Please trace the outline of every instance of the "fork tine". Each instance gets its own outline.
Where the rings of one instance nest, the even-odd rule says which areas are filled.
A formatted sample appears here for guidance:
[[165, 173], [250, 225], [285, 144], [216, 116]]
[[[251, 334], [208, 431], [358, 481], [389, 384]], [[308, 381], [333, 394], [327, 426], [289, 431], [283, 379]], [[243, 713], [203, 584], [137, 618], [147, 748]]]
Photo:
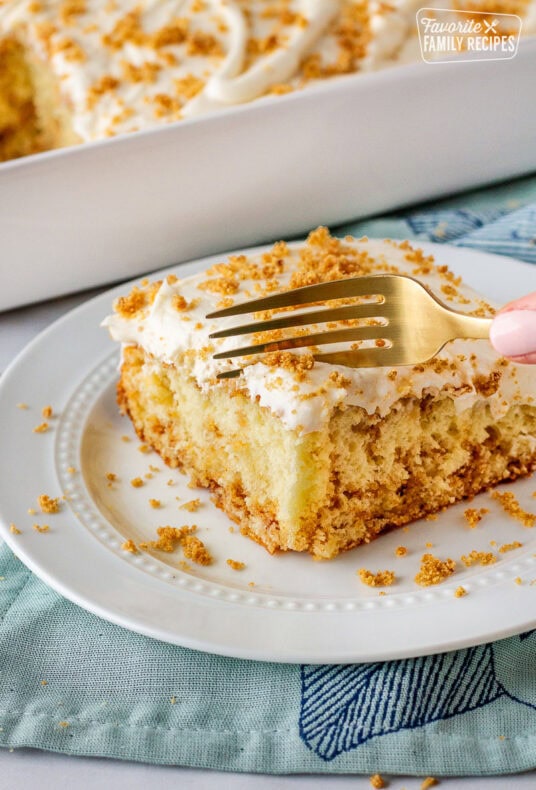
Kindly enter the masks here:
[[345, 297], [381, 295], [391, 290], [389, 281], [394, 275], [382, 274], [363, 276], [324, 282], [274, 294], [245, 302], [207, 314], [206, 318], [218, 318], [234, 316], [264, 310], [274, 309], [282, 307], [296, 306]]
[[[386, 367], [407, 364], [412, 364], [415, 362], [408, 363], [403, 352], [399, 348], [386, 346], [384, 347], [368, 348], [322, 354], [314, 354], [314, 360], [344, 367], [359, 368]], [[221, 380], [237, 378], [243, 373], [243, 368], [236, 368], [218, 374], [217, 378]], [[421, 359], [420, 363], [428, 361]]]
[[261, 332], [319, 323], [323, 323], [348, 319], [359, 319], [373, 317], [388, 319], [393, 317], [393, 311], [389, 306], [382, 303], [377, 302], [372, 304], [351, 305], [338, 308], [325, 309], [296, 314], [288, 314], [272, 320], [256, 322], [233, 327], [209, 334], [210, 339], [223, 338]]
[[366, 348], [349, 351], [344, 351], [318, 354], [314, 354], [315, 360], [320, 362], [354, 368], [369, 367], [381, 367], [403, 365], [421, 363], [428, 361], [428, 359], [413, 359], [408, 363], [406, 350], [398, 345], [394, 345], [390, 347], [384, 347]]
[[267, 342], [220, 352], [213, 355], [213, 359], [224, 359], [288, 349], [342, 342], [360, 340], [383, 339], [388, 334], [385, 326], [365, 326], [328, 331], [275, 341]]

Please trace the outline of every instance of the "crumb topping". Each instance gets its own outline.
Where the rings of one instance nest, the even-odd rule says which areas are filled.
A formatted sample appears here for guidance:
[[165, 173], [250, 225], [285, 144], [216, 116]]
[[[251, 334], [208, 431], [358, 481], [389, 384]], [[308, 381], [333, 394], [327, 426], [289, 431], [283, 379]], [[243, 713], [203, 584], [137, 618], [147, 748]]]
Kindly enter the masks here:
[[138, 550], [133, 540], [132, 539], [128, 539], [128, 540], [122, 543], [121, 548], [124, 551], [133, 554], [137, 554]]
[[363, 584], [371, 587], [386, 586], [391, 586], [395, 581], [396, 577], [394, 571], [388, 570], [380, 570], [375, 573], [362, 567], [358, 572], [359, 577]]
[[501, 492], [496, 490], [491, 493], [492, 498], [499, 502], [505, 512], [513, 518], [517, 520], [526, 527], [531, 528], [536, 525], [536, 514], [530, 513], [522, 508], [515, 496], [512, 492]]
[[505, 553], [516, 549], [522, 547], [523, 544], [518, 541], [514, 541], [511, 543], [509, 543], [501, 545], [498, 549], [499, 553]]
[[50, 514], [58, 513], [60, 509], [60, 502], [59, 498], [53, 498], [45, 494], [43, 494], [38, 497], [38, 504], [42, 512]]
[[464, 596], [467, 595], [467, 589], [462, 586], [458, 586], [456, 589], [454, 594], [456, 598], [459, 598]]
[[461, 560], [465, 566], [469, 567], [477, 564], [486, 566], [495, 563], [497, 559], [495, 555], [491, 552], [485, 552], [473, 550], [467, 555], [462, 555]]
[[232, 559], [227, 559], [226, 562], [232, 569], [236, 571], [240, 571], [243, 570], [246, 566], [247, 565], [243, 562]]
[[464, 510], [464, 516], [470, 528], [475, 528], [482, 519], [485, 514], [489, 513], [489, 509], [485, 508], [476, 509], [472, 508], [467, 508], [469, 509]]
[[449, 558], [444, 561], [429, 553], [422, 555], [420, 569], [415, 578], [415, 582], [421, 586], [431, 586], [441, 583], [454, 573], [456, 566], [456, 562]]
[[141, 487], [145, 484], [143, 479], [140, 477], [134, 477], [130, 482], [132, 487], [136, 488], [140, 488]]
[[211, 565], [213, 562], [213, 558], [202, 541], [197, 536], [189, 535], [182, 540], [182, 545], [184, 556], [197, 564], [204, 566]]
[[376, 790], [381, 790], [386, 787], [384, 780], [380, 774], [375, 774], [370, 777], [370, 783], [372, 787]]
[[201, 499], [197, 498], [186, 502], [179, 507], [189, 512], [196, 512], [201, 505]]
[[168, 553], [175, 551], [178, 546], [182, 544], [186, 538], [196, 531], [196, 525], [191, 526], [183, 526], [179, 528], [168, 526], [160, 526], [156, 531], [159, 538], [155, 541], [143, 542], [139, 544], [140, 548], [145, 549], [150, 548]]
[[408, 552], [407, 546], [402, 546], [398, 546], [395, 550], [395, 555], [399, 557], [406, 556]]

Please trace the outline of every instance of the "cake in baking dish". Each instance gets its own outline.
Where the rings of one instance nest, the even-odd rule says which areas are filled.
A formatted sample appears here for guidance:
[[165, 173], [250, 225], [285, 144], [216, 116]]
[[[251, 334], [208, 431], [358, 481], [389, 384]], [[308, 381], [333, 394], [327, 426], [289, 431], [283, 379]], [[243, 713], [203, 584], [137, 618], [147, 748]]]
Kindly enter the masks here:
[[302, 244], [289, 246], [280, 241], [268, 253], [231, 256], [204, 272], [182, 280], [173, 275], [154, 283], [143, 282], [118, 300], [104, 324], [123, 348], [118, 400], [122, 411], [129, 415], [140, 438], [155, 449], [170, 466], [182, 468], [197, 485], [212, 489], [216, 503], [240, 526], [241, 531], [273, 552], [280, 550], [308, 551], [316, 558], [330, 558], [347, 549], [370, 541], [387, 529], [407, 523], [503, 481], [530, 473], [536, 464], [536, 371], [498, 357], [486, 340], [455, 340], [426, 365], [353, 369], [314, 360], [310, 349], [279, 351], [246, 359], [242, 376], [232, 379], [217, 379], [218, 374], [236, 366], [236, 361], [212, 358], [215, 352], [267, 339], [246, 336], [211, 341], [209, 333], [244, 321], [244, 317], [205, 319], [211, 311], [257, 296], [312, 283], [374, 273], [402, 273], [418, 278], [455, 309], [489, 317], [494, 308], [467, 287], [446, 268], [406, 242], [336, 239], [320, 227]]
[[[109, 137], [247, 102], [267, 94], [284, 94], [321, 79], [380, 68], [398, 61], [419, 59], [415, 22], [418, 0], [358, 0], [141, 0], [0, 0], [0, 160], [34, 152]], [[460, 8], [515, 12], [524, 17], [524, 29], [531, 30], [526, 10], [536, 5], [534, 0], [462, 0]]]

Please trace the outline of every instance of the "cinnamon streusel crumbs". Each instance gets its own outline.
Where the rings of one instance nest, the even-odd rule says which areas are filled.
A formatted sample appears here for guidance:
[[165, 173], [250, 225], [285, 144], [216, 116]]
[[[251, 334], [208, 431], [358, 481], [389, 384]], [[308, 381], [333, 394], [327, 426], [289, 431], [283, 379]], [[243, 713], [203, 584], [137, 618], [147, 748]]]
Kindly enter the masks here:
[[443, 561], [431, 554], [427, 553], [421, 557], [421, 566], [419, 571], [415, 577], [415, 582], [421, 586], [429, 586], [441, 583], [451, 575], [455, 570], [456, 566], [456, 562], [449, 558]]
[[48, 431], [49, 429], [49, 424], [46, 422], [44, 422], [34, 428], [33, 431], [35, 433], [43, 433]]
[[386, 787], [386, 785], [381, 775], [379, 774], [375, 774], [370, 777], [370, 783], [372, 787], [376, 790], [381, 790]]
[[514, 579], [514, 583], [519, 586], [523, 584], [523, 580], [519, 576]]
[[466, 567], [470, 567], [477, 564], [486, 566], [495, 563], [497, 559], [495, 555], [491, 552], [485, 552], [473, 550], [467, 555], [462, 555], [461, 560]]
[[59, 498], [53, 498], [45, 494], [43, 494], [38, 497], [38, 503], [40, 508], [43, 513], [53, 514], [59, 512], [60, 508], [60, 503]]
[[199, 538], [189, 535], [183, 539], [182, 544], [184, 556], [197, 564], [205, 566], [212, 564], [213, 560], [212, 556], [206, 548], [203, 542]]
[[117, 474], [111, 472], [107, 472], [109, 473], [106, 473], [106, 479], [110, 482], [115, 482], [119, 479], [118, 478]]
[[526, 527], [531, 528], [536, 525], [536, 515], [528, 512], [521, 508], [521, 506], [512, 492], [507, 492], [493, 491], [491, 494], [492, 498], [499, 502], [505, 512], [513, 518], [519, 521]]
[[196, 525], [192, 526], [185, 526], [178, 528], [167, 526], [162, 526], [157, 529], [158, 540], [141, 543], [139, 545], [142, 549], [151, 548], [168, 553], [172, 552], [190, 536], [196, 529]]
[[161, 507], [161, 502], [159, 499], [151, 498], [149, 500], [149, 504], [153, 509], [157, 509]]
[[28, 508], [27, 513], [30, 515], [35, 515], [37, 511], [33, 508]]
[[429, 790], [429, 788], [436, 786], [439, 784], [438, 780], [434, 777], [429, 776], [425, 778], [421, 784], [421, 786], [420, 790]]
[[454, 594], [456, 598], [459, 598], [464, 596], [467, 595], [467, 589], [462, 586], [458, 586], [456, 589]]
[[313, 355], [308, 353], [300, 354], [294, 354], [288, 351], [274, 351], [266, 354], [260, 361], [270, 367], [279, 367], [292, 373], [298, 381], [302, 381], [305, 377], [307, 372], [313, 368], [315, 363]]
[[138, 550], [133, 540], [131, 539], [130, 539], [122, 543], [121, 548], [123, 551], [128, 552], [133, 554], [137, 554]]
[[360, 579], [365, 585], [373, 587], [382, 586], [389, 586], [393, 584], [396, 578], [394, 571], [386, 570], [381, 570], [375, 573], [362, 567], [358, 572]]
[[17, 528], [15, 524], [11, 522], [10, 527], [10, 532], [13, 534], [21, 534], [21, 530]]
[[395, 550], [395, 555], [400, 557], [405, 556], [407, 555], [408, 551], [407, 547], [400, 545], [402, 546], [398, 546]]
[[28, 404], [27, 404], [23, 402], [16, 404], [16, 407], [21, 410], [26, 410], [29, 408]]
[[226, 562], [233, 570], [238, 571], [243, 570], [246, 566], [247, 565], [243, 562], [232, 559], [227, 559]]
[[511, 543], [501, 545], [498, 549], [499, 553], [505, 553], [516, 549], [522, 547], [523, 544], [518, 541], [514, 541]]
[[130, 482], [132, 487], [137, 488], [141, 488], [144, 484], [144, 480], [140, 477], [135, 477], [137, 478], [133, 478]]
[[178, 507], [181, 509], [187, 510], [189, 512], [196, 512], [199, 508], [201, 506], [201, 502], [199, 498], [188, 501]]
[[52, 406], [48, 405], [42, 408], [42, 415], [44, 419], [50, 419], [53, 415], [53, 411]]
[[33, 524], [33, 529], [38, 532], [41, 533], [45, 533], [49, 531], [49, 525], [45, 525]]
[[489, 513], [489, 509], [485, 508], [476, 509], [472, 508], [467, 508], [464, 512], [464, 516], [470, 528], [475, 528], [482, 519], [485, 514]]

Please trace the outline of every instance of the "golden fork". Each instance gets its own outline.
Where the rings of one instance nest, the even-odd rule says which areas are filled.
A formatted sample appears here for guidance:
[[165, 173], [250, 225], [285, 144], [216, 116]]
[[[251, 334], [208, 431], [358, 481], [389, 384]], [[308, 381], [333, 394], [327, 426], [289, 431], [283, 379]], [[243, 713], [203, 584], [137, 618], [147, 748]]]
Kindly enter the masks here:
[[[426, 362], [438, 353], [446, 343], [457, 338], [488, 339], [491, 319], [472, 316], [453, 310], [442, 302], [426, 287], [412, 277], [401, 275], [379, 274], [331, 281], [286, 291], [245, 302], [208, 314], [206, 319], [221, 318], [287, 307], [302, 307], [316, 303], [353, 297], [365, 297], [370, 300], [364, 303], [310, 310], [298, 313], [288, 312], [276, 318], [235, 326], [209, 334], [211, 338], [224, 338], [301, 326], [352, 319], [377, 319], [374, 324], [329, 330], [222, 351], [213, 355], [214, 359], [233, 358], [280, 350], [354, 341], [376, 340], [376, 346], [325, 353], [314, 353], [314, 358], [319, 361], [350, 367], [377, 367], [416, 364]], [[230, 378], [240, 375], [242, 368], [219, 373], [218, 378]]]

